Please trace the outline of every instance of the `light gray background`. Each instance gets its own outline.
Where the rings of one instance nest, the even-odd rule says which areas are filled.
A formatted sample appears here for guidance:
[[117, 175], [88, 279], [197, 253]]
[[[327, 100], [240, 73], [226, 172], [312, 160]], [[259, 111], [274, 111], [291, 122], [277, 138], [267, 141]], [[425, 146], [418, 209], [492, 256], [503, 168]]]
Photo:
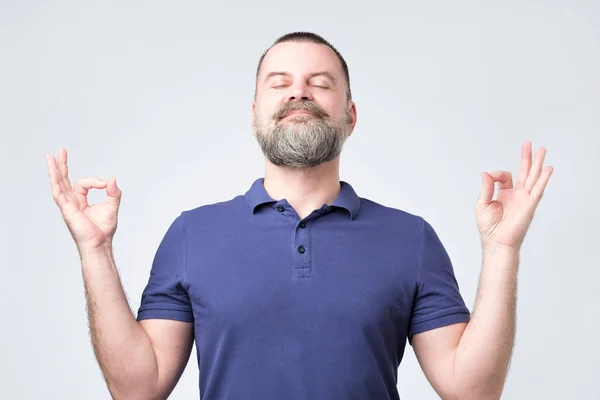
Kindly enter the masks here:
[[[76, 250], [51, 195], [44, 154], [63, 146], [69, 151], [71, 178], [116, 175], [124, 193], [115, 245], [116, 260], [132, 307], [136, 311], [155, 251], [170, 222], [183, 210], [242, 194], [263, 171], [262, 155], [250, 132], [250, 114], [256, 64], [262, 51], [279, 35], [300, 29], [317, 32], [337, 46], [349, 63], [353, 93], [358, 108], [358, 125], [342, 156], [342, 178], [352, 183], [359, 195], [424, 216], [432, 223], [450, 253], [464, 298], [472, 308], [482, 261], [473, 208], [481, 186], [480, 172], [506, 168], [517, 175], [521, 142], [529, 140], [548, 149], [547, 162], [556, 168], [524, 244], [520, 274], [517, 342], [504, 399], [599, 399], [600, 322], [598, 300], [599, 193], [600, 107], [600, 4], [596, 1], [455, 1], [347, 2], [257, 2], [144, 1], [134, 2], [0, 1], [0, 106], [2, 214], [0, 301], [2, 305], [0, 336], [0, 397], [6, 399], [109, 399], [89, 342], [80, 266]], [[403, 399], [436, 399], [409, 347], [399, 373], [399, 389]], [[195, 352], [171, 399], [198, 398]], [[92, 199], [102, 201], [104, 193], [96, 192]]]

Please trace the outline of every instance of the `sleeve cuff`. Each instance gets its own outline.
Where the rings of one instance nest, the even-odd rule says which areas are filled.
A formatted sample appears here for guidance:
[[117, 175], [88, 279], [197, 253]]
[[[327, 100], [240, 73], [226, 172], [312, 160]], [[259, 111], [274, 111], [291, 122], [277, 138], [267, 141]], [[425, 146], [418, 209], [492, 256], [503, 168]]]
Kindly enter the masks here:
[[413, 324], [410, 330], [408, 338], [409, 343], [412, 345], [412, 337], [416, 334], [441, 327], [451, 325], [456, 323], [467, 322], [470, 320], [471, 316], [470, 312], [466, 311], [458, 311], [460, 312], [455, 312], [432, 319], [428, 319], [419, 323]]
[[137, 321], [149, 319], [164, 319], [175, 320], [185, 322], [194, 322], [194, 318], [191, 311], [186, 311], [163, 309], [144, 309], [139, 311], [137, 317]]

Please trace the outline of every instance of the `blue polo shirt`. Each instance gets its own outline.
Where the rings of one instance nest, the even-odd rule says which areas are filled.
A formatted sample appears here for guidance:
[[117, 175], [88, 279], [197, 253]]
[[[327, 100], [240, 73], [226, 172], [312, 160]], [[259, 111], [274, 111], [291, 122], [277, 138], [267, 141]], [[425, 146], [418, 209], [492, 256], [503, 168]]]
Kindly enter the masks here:
[[450, 259], [432, 226], [421, 217], [359, 197], [348, 182], [341, 182], [341, 189], [334, 203], [320, 207], [302, 220], [286, 199], [273, 200], [264, 189], [262, 177], [254, 182], [246, 193], [225, 201], [184, 211], [173, 221], [156, 251], [149, 280], [143, 293], [137, 319], [170, 319], [194, 323], [201, 398], [207, 400], [236, 399], [285, 400], [378, 399], [398, 399], [397, 373], [406, 345], [414, 334], [454, 323], [468, 321], [470, 313], [461, 296]]

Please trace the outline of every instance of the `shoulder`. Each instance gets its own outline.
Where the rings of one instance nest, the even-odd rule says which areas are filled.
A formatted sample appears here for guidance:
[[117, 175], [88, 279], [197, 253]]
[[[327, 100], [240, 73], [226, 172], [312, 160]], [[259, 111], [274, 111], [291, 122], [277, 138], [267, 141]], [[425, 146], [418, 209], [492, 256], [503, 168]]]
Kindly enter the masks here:
[[246, 215], [250, 212], [249, 207], [243, 196], [239, 195], [232, 198], [221, 201], [205, 204], [192, 208], [183, 210], [177, 218], [181, 220], [186, 229], [195, 230], [204, 228], [209, 228], [222, 227], [226, 226], [231, 222], [239, 221], [240, 217]]
[[392, 229], [400, 231], [404, 233], [412, 233], [420, 236], [426, 223], [425, 219], [421, 216], [401, 208], [393, 207], [367, 198], [361, 197], [361, 203], [359, 219], [377, 224], [388, 226]]
[[183, 210], [182, 214], [185, 214], [186, 218], [193, 218], [199, 216], [203, 216], [215, 213], [221, 213], [226, 212], [239, 211], [243, 208], [248, 210], [248, 205], [245, 200], [243, 195], [239, 195], [232, 198], [227, 199], [215, 202], [205, 204], [192, 208]]

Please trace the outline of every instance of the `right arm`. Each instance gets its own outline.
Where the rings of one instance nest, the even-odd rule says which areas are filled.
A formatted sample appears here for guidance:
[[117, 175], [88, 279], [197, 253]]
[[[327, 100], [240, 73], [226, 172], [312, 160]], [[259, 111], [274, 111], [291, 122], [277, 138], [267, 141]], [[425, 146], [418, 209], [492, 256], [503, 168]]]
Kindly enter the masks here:
[[115, 399], [166, 399], [174, 388], [188, 362], [193, 342], [193, 330], [192, 323], [164, 319], [152, 319], [137, 321], [131, 311], [122, 288], [111, 249], [104, 249], [99, 251], [81, 252], [82, 267], [87, 301], [88, 315], [93, 348], [110, 392]]
[[[177, 383], [189, 359], [193, 341], [193, 323], [164, 319], [146, 319], [138, 322], [132, 313], [122, 287], [112, 252], [112, 239], [116, 230], [121, 193], [113, 177], [107, 181], [93, 178], [81, 179], [72, 188], [68, 177], [67, 158], [66, 150], [60, 148], [57, 162], [52, 155], [47, 155], [48, 171], [51, 181], [53, 196], [77, 246], [81, 260], [91, 337], [94, 351], [112, 397], [116, 399], [166, 399]], [[106, 189], [107, 195], [105, 203], [90, 206], [86, 200], [89, 189]]]

